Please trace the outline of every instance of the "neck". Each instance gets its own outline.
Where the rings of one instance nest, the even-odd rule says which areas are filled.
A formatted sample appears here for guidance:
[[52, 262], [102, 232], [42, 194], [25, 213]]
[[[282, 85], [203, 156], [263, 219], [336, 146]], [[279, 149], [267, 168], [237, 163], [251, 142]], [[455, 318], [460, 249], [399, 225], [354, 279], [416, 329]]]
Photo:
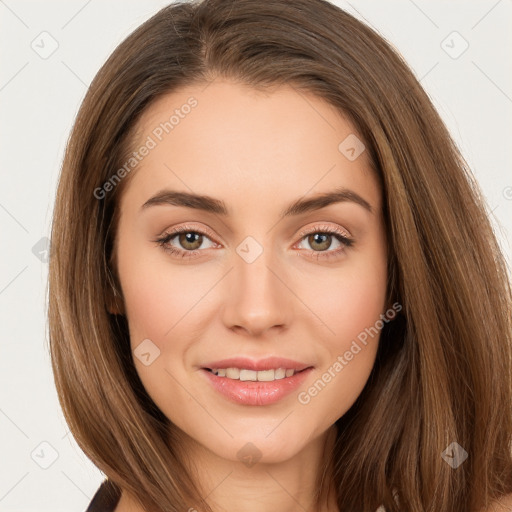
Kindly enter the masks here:
[[[334, 425], [326, 432], [306, 445], [302, 451], [290, 459], [276, 463], [257, 463], [250, 466], [240, 461], [234, 461], [222, 458], [189, 438], [187, 450], [189, 472], [196, 481], [198, 488], [203, 490], [202, 495], [214, 512], [226, 512], [236, 510], [247, 512], [254, 512], [264, 510], [268, 512], [296, 512], [301, 509], [313, 512], [337, 512], [336, 495], [331, 487], [329, 496], [318, 497], [319, 485], [328, 457], [332, 452], [336, 437], [336, 429]], [[114, 512], [145, 512], [130, 496], [124, 492]], [[191, 512], [203, 512], [199, 503], [188, 510]], [[325, 479], [333, 478], [329, 467]], [[190, 461], [196, 462], [192, 467]]]
[[[195, 471], [191, 470], [198, 482], [208, 503], [214, 512], [226, 512], [234, 510], [243, 510], [249, 512], [264, 510], [270, 512], [296, 512], [300, 509], [317, 512], [337, 512], [336, 497], [333, 491], [327, 496], [318, 497], [320, 479], [325, 467], [327, 457], [332, 451], [336, 435], [335, 426], [305, 446], [303, 450], [290, 459], [276, 463], [257, 463], [250, 466], [240, 461], [227, 460], [196, 444], [191, 454], [190, 460], [198, 461]], [[194, 508], [200, 512], [200, 505]]]

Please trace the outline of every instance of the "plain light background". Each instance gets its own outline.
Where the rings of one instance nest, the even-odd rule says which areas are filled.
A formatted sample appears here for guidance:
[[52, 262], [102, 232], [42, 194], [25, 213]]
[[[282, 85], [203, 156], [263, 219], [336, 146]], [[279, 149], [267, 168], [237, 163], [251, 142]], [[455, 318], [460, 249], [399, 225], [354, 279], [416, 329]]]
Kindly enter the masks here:
[[[116, 0], [28, 1], [0, 0], [0, 138], [1, 142], [0, 235], [1, 246], [0, 267], [0, 376], [0, 511], [5, 512], [74, 512], [84, 511], [103, 477], [79, 449], [66, 427], [57, 399], [47, 349], [47, 249], [56, 184], [65, 147], [77, 110], [90, 82], [108, 56], [126, 36], [168, 2], [163, 0]], [[432, 99], [481, 185], [501, 243], [509, 261], [512, 254], [511, 238], [512, 228], [511, 122], [512, 118], [512, 0], [452, 1], [402, 0], [384, 1], [355, 0], [334, 2], [375, 28], [401, 52]]]

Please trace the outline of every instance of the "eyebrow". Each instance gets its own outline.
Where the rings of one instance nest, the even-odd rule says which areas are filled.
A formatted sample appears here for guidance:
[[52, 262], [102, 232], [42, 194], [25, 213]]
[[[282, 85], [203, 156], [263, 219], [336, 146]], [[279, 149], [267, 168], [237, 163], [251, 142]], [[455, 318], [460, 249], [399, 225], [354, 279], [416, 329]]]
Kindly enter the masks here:
[[[205, 195], [199, 195], [191, 193], [174, 191], [165, 188], [149, 199], [142, 205], [141, 210], [144, 210], [151, 206], [166, 205], [171, 205], [196, 209], [215, 214], [225, 216], [229, 216], [229, 210], [224, 201]], [[281, 212], [281, 218], [291, 216], [295, 216], [320, 209], [336, 203], [351, 202], [356, 204], [362, 207], [369, 212], [373, 214], [373, 209], [369, 202], [355, 192], [346, 188], [341, 187], [329, 192], [319, 194], [311, 198], [305, 199], [300, 198], [289, 205], [285, 210]]]

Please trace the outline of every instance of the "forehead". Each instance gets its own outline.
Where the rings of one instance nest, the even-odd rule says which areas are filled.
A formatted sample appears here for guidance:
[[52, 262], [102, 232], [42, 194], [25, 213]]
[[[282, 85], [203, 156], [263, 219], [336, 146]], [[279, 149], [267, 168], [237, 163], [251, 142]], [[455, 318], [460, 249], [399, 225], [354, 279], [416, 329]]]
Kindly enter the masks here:
[[198, 84], [179, 89], [160, 98], [147, 108], [137, 123], [132, 145], [134, 152], [145, 146], [149, 148], [137, 163], [128, 188], [139, 190], [140, 199], [165, 186], [223, 197], [235, 195], [246, 200], [256, 197], [265, 197], [281, 203], [288, 197], [296, 197], [341, 186], [349, 186], [367, 194], [374, 204], [379, 204], [378, 186], [363, 142], [351, 123], [339, 111], [319, 97], [288, 86], [274, 87], [268, 90], [257, 90], [243, 84], [227, 81], [215, 81], [208, 84]]

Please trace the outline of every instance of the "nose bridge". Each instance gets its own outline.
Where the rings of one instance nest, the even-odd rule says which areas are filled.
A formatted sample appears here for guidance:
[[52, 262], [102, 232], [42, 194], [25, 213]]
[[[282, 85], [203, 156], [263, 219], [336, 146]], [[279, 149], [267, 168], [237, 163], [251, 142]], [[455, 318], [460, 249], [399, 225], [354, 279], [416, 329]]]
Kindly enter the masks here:
[[278, 278], [280, 272], [277, 258], [273, 255], [270, 247], [265, 247], [253, 237], [247, 237], [238, 246], [233, 257], [233, 263], [234, 267], [229, 285], [230, 290], [225, 312], [225, 322], [228, 327], [241, 327], [253, 334], [261, 333], [275, 326], [283, 326], [288, 323], [291, 295], [282, 282], [285, 276]]

